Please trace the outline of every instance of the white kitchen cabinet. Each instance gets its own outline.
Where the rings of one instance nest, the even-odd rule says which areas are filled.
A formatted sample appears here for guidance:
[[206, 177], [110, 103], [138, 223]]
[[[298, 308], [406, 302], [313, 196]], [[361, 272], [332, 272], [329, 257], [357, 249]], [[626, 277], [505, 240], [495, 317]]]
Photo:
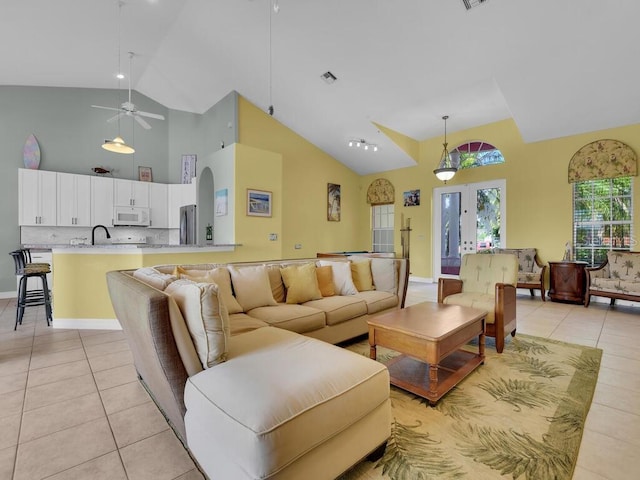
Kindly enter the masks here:
[[149, 207], [149, 188], [150, 182], [144, 182], [120, 179], [114, 179], [114, 204], [118, 206], [126, 206]]
[[57, 221], [56, 214], [56, 172], [27, 169], [19, 169], [19, 181], [18, 185], [19, 195], [19, 225], [38, 226], [55, 226]]
[[168, 228], [180, 228], [180, 207], [184, 205], [189, 205], [196, 204], [196, 187], [195, 182], [190, 184], [168, 184]]
[[150, 226], [152, 228], [168, 228], [168, 190], [169, 184], [149, 183]]
[[91, 177], [91, 225], [113, 226], [114, 200], [114, 178], [100, 177]]
[[63, 173], [57, 173], [57, 226], [91, 226], [91, 210], [90, 206], [91, 190], [90, 176], [82, 175]]

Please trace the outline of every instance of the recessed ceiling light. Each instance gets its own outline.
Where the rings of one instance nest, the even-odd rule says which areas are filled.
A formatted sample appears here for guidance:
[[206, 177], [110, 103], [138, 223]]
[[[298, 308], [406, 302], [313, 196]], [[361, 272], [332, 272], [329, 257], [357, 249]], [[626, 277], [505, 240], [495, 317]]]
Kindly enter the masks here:
[[468, 11], [470, 9], [478, 6], [486, 2], [488, 0], [463, 0], [463, 3]]

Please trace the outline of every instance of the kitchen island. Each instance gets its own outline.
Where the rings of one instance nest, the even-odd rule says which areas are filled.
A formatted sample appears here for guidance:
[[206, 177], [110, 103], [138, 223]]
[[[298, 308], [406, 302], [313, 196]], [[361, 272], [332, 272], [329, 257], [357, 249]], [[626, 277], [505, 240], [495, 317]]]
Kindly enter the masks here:
[[[120, 329], [120, 326], [111, 305], [106, 282], [106, 272], [119, 269], [134, 269], [142, 267], [173, 263], [222, 263], [234, 260], [237, 245], [206, 245], [202, 246], [182, 245], [155, 245], [151, 244], [139, 245], [105, 245], [38, 245], [37, 248], [50, 248], [52, 253], [53, 271], [54, 328]], [[29, 247], [36, 248], [35, 244]]]

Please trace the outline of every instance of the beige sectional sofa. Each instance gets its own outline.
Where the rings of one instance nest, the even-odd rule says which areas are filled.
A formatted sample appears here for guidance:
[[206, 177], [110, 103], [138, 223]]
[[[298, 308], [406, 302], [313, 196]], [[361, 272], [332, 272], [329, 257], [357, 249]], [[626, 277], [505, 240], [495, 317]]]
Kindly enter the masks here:
[[368, 332], [367, 318], [404, 306], [408, 276], [408, 263], [405, 259], [348, 258], [304, 259], [244, 263], [195, 265], [165, 265], [133, 271], [111, 271], [106, 276], [114, 309], [128, 340], [140, 378], [206, 475], [212, 478], [254, 479], [334, 478], [373, 452], [380, 453], [390, 433], [389, 375], [384, 365], [333, 345]]

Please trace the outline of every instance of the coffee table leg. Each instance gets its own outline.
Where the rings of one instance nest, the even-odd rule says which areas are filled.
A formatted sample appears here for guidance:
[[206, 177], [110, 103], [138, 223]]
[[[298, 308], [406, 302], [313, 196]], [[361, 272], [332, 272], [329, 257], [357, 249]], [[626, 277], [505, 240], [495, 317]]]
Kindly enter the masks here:
[[482, 364], [484, 364], [485, 352], [485, 334], [483, 333], [479, 335], [479, 355], [482, 359]]
[[437, 394], [438, 380], [438, 368], [437, 364], [429, 364], [429, 393], [435, 395]]

